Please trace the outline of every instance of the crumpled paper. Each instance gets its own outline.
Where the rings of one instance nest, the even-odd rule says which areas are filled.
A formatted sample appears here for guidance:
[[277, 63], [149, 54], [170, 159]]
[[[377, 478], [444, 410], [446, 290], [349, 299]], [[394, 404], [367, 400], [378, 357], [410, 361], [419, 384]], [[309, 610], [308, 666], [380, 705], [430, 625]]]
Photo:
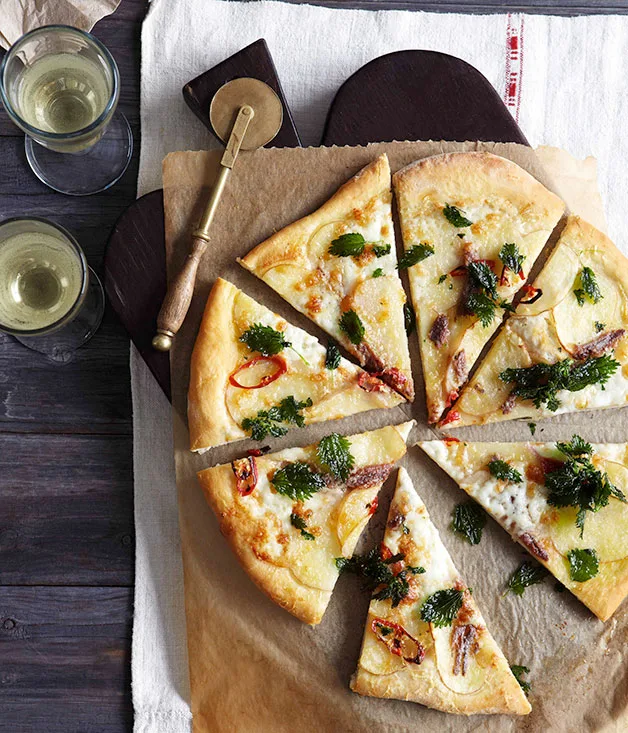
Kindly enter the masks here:
[[0, 46], [7, 49], [25, 33], [45, 25], [58, 24], [68, 25], [89, 32], [100, 19], [114, 12], [118, 6], [121, 0], [53, 0], [2, 0], [0, 7]]

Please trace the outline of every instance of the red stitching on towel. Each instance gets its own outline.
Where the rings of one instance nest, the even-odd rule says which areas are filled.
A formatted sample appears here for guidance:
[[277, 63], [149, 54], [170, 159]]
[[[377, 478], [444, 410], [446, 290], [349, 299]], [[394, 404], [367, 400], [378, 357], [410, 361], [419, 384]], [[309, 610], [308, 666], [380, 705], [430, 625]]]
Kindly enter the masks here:
[[506, 41], [506, 55], [504, 89], [504, 102], [516, 121], [518, 122], [521, 99], [524, 35], [524, 16], [508, 14], [507, 18]]

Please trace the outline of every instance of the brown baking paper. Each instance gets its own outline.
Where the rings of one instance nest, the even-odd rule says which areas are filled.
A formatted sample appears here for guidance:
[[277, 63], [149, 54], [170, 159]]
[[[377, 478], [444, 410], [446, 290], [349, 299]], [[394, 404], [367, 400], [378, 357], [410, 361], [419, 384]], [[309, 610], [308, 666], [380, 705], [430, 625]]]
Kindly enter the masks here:
[[[568, 592], [556, 592], [552, 578], [527, 590], [523, 597], [503, 596], [506, 580], [526, 555], [495, 522], [489, 520], [481, 545], [472, 547], [449, 532], [452, 509], [465, 495], [413, 442], [439, 436], [427, 426], [416, 336], [409, 338], [418, 398], [414, 404], [292, 430], [283, 438], [270, 442], [273, 449], [313, 443], [331, 430], [351, 434], [414, 418], [417, 422], [404, 463], [459, 570], [472, 589], [490, 629], [511, 663], [530, 666], [532, 714], [527, 717], [487, 716], [463, 717], [449, 715], [407, 702], [361, 697], [349, 690], [349, 679], [357, 664], [369, 599], [354, 577], [341, 577], [321, 625], [308, 627], [271, 602], [247, 577], [226, 543], [196, 481], [196, 470], [244, 455], [251, 441], [232, 443], [199, 456], [188, 451], [186, 396], [190, 355], [208, 293], [217, 275], [224, 277], [296, 325], [324, 338], [314, 324], [294, 310], [268, 287], [237, 264], [236, 259], [278, 229], [319, 207], [342, 183], [384, 151], [388, 154], [393, 172], [418, 158], [446, 151], [486, 149], [514, 160], [551, 188], [555, 188], [530, 149], [518, 145], [405, 142], [354, 148], [265, 149], [243, 154], [236, 165], [213, 224], [211, 245], [201, 264], [191, 308], [171, 355], [176, 469], [185, 578], [187, 624], [194, 733], [233, 731], [350, 732], [453, 731], [624, 731], [628, 728], [626, 670], [622, 656], [628, 636], [626, 604], [604, 625]], [[188, 240], [217, 171], [219, 152], [189, 152], [171, 154], [164, 160], [164, 192], [169, 273], [177, 272], [187, 251]], [[628, 411], [563, 415], [539, 423], [536, 440], [568, 439], [574, 431], [595, 442], [627, 439]], [[459, 437], [472, 440], [529, 440], [527, 423], [512, 422], [455, 430]], [[380, 508], [365, 533], [361, 547], [371, 547], [381, 539], [396, 475], [395, 471], [380, 494]], [[590, 195], [576, 199], [595, 202], [595, 185], [587, 176]], [[560, 179], [565, 190], [571, 185], [563, 166]], [[599, 223], [600, 211], [594, 210], [589, 217]]]

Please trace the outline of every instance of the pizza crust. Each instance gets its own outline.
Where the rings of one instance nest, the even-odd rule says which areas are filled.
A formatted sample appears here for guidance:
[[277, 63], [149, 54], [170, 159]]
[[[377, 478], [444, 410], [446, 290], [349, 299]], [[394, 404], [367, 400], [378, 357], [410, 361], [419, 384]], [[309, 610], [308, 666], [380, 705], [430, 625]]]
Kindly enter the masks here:
[[[489, 632], [475, 601], [462, 581], [405, 469], [401, 468], [398, 473], [397, 486], [390, 509], [384, 543], [392, 553], [403, 552], [408, 565], [421, 565], [427, 572], [410, 576], [411, 595], [394, 609], [389, 601], [371, 600], [358, 668], [351, 681], [351, 688], [359, 694], [412, 701], [446, 712], [468, 715], [479, 713], [488, 714], [528, 714], [532, 708], [511, 671], [506, 659]], [[454, 625], [472, 625], [478, 646], [468, 653], [465, 671], [453, 668], [452, 636], [455, 626], [436, 628], [420, 620], [420, 609], [425, 599], [435, 592], [453, 587], [464, 590], [464, 603]], [[399, 624], [423, 646], [424, 657], [420, 663], [408, 662], [391, 652], [372, 630], [372, 623], [376, 619]]]
[[[496, 274], [500, 275], [498, 254], [503, 244], [514, 243], [525, 257], [522, 268], [524, 279], [509, 274], [497, 289], [499, 298], [510, 302], [521, 286], [563, 212], [564, 203], [527, 172], [511, 161], [489, 153], [469, 152], [434, 156], [411, 164], [393, 176], [405, 249], [424, 243], [434, 247], [434, 254], [408, 270], [413, 303], [418, 319], [417, 328], [425, 381], [429, 422], [437, 423], [444, 411], [457, 397], [482, 349], [500, 325], [504, 311], [497, 307], [492, 323], [484, 327], [475, 316], [461, 313], [459, 305], [467, 279], [466, 274], [458, 277], [448, 275], [472, 259], [493, 261]], [[449, 223], [442, 212], [446, 204], [460, 208], [473, 224], [468, 227], [456, 228]], [[434, 339], [432, 329], [437, 318], [447, 318], [447, 338], [441, 343]]]

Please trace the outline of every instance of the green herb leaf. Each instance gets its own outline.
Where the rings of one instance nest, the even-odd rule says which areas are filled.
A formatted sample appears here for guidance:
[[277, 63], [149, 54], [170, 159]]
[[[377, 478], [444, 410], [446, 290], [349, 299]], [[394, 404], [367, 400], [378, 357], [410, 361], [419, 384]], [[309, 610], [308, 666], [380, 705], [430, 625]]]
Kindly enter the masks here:
[[493, 320], [495, 315], [496, 305], [492, 299], [483, 292], [470, 292], [466, 300], [465, 305], [467, 310], [477, 316], [483, 327], [489, 327]]
[[526, 400], [531, 400], [537, 409], [544, 405], [553, 412], [561, 405], [556, 396], [560, 390], [579, 391], [590, 385], [604, 386], [620, 365], [611, 355], [606, 354], [600, 357], [591, 358], [578, 362], [568, 359], [551, 364], [541, 363], [528, 367], [506, 369], [500, 373], [500, 380], [515, 385], [511, 394]]
[[410, 335], [415, 330], [416, 324], [416, 319], [415, 312], [413, 308], [410, 304], [406, 302], [403, 307], [404, 319], [405, 330], [407, 335]]
[[456, 506], [453, 513], [452, 528], [454, 531], [466, 538], [471, 545], [476, 545], [481, 541], [483, 530], [486, 523], [486, 515], [482, 508], [473, 501], [469, 501]]
[[340, 328], [354, 345], [358, 345], [362, 342], [365, 332], [365, 330], [361, 320], [354, 310], [348, 310], [342, 314], [339, 323]]
[[531, 561], [525, 561], [514, 571], [509, 580], [507, 586], [507, 590], [512, 592], [518, 596], [522, 596], [526, 588], [532, 585], [540, 583], [548, 575], [548, 571], [543, 566]]
[[607, 474], [597, 469], [590, 460], [593, 450], [592, 446], [575, 434], [569, 443], [557, 443], [558, 450], [566, 456], [566, 460], [559, 468], [546, 474], [545, 485], [548, 490], [548, 503], [553, 506], [560, 507], [572, 506], [578, 509], [576, 524], [580, 531], [580, 536], [583, 536], [585, 520], [587, 511], [595, 512], [608, 505], [611, 495], [623, 502], [627, 500], [622, 492], [612, 484]]
[[313, 541], [316, 539], [314, 535], [307, 531], [307, 525], [304, 519], [299, 515], [295, 513], [291, 513], [290, 518], [291, 523], [295, 528], [299, 529], [302, 537], [307, 540]]
[[373, 244], [372, 247], [373, 252], [377, 258], [379, 258], [390, 254], [391, 250], [391, 244]]
[[526, 695], [530, 692], [530, 684], [522, 679], [522, 676], [529, 674], [530, 671], [528, 667], [520, 665], [511, 665], [510, 669], [520, 686]]
[[507, 462], [499, 459], [494, 459], [489, 462], [488, 467], [490, 474], [496, 478], [514, 483], [521, 483], [523, 479], [519, 471], [510, 466]]
[[597, 283], [595, 274], [591, 268], [587, 267], [583, 267], [576, 279], [574, 293], [580, 306], [584, 306], [585, 299], [594, 304], [600, 301], [603, 297]]
[[570, 577], [573, 581], [580, 582], [585, 582], [597, 575], [599, 571], [599, 560], [595, 549], [573, 549], [568, 551], [567, 556], [569, 567]]
[[382, 268], [376, 268], [372, 273], [372, 277], [375, 278], [381, 277], [384, 274]]
[[295, 501], [305, 501], [310, 498], [317, 492], [325, 487], [325, 482], [322, 476], [311, 469], [309, 465], [303, 462], [295, 462], [287, 465], [284, 468], [277, 470], [271, 480], [272, 483], [278, 493], [288, 497]]
[[598, 321], [595, 321], [594, 325], [597, 333], [603, 332], [605, 328], [605, 324]]
[[532, 422], [529, 422], [528, 425], [531, 435], [534, 436], [536, 432], [536, 427], [537, 429], [536, 423]]
[[336, 370], [340, 364], [341, 360], [341, 356], [340, 352], [338, 348], [334, 343], [330, 341], [327, 346], [325, 361], [325, 367], [330, 370]]
[[239, 340], [247, 345], [251, 351], [255, 351], [265, 356], [272, 356], [291, 346], [291, 343], [285, 340], [284, 335], [271, 327], [256, 323], [245, 331], [241, 336]]
[[466, 268], [471, 287], [469, 291], [464, 304], [467, 311], [476, 315], [484, 327], [488, 327], [494, 319], [496, 306], [506, 309], [511, 310], [510, 304], [503, 300], [497, 302], [497, 276], [485, 262], [475, 261], [468, 264]]
[[502, 246], [499, 254], [499, 258], [502, 262], [505, 268], [506, 268], [517, 274], [521, 271], [523, 263], [526, 259], [525, 255], [520, 254], [516, 243], [507, 243]]
[[365, 240], [362, 234], [356, 233], [346, 233], [331, 242], [329, 249], [329, 253], [336, 256], [345, 257], [351, 256], [356, 257], [362, 254], [365, 248]]
[[472, 222], [464, 216], [464, 212], [456, 206], [446, 204], [443, 210], [443, 214], [450, 224], [456, 227], [464, 227], [471, 226]]
[[477, 261], [472, 261], [465, 267], [473, 285], [478, 288], [482, 289], [485, 293], [493, 298], [497, 298], [497, 285], [498, 281], [497, 277], [490, 267], [485, 262]]
[[422, 243], [421, 244], [412, 246], [410, 249], [406, 250], [400, 258], [398, 264], [398, 269], [406, 269], [426, 259], [434, 254], [434, 248], [428, 244]]
[[303, 427], [304, 423], [304, 417], [300, 411], [313, 405], [311, 397], [301, 402], [295, 400], [294, 396], [287, 396], [278, 405], [272, 407], [268, 410], [260, 410], [255, 418], [245, 418], [242, 423], [242, 429], [250, 433], [252, 439], [261, 441], [269, 435], [275, 437], [281, 437], [287, 433], [287, 429], [280, 423], [288, 423]]
[[444, 590], [440, 590], [429, 596], [423, 604], [421, 610], [421, 619], [432, 624], [436, 627], [441, 627], [450, 626], [460, 610], [463, 602], [464, 591], [452, 588]]
[[409, 594], [409, 584], [407, 578], [408, 573], [417, 574], [424, 573], [426, 569], [419, 567], [407, 566], [396, 575], [392, 572], [390, 565], [403, 561], [405, 554], [399, 553], [383, 561], [378, 550], [374, 548], [365, 555], [355, 555], [351, 558], [336, 558], [335, 562], [338, 569], [342, 572], [350, 572], [363, 577], [365, 590], [378, 591], [373, 595], [373, 599], [382, 600], [390, 599], [393, 609]]
[[333, 476], [344, 481], [347, 479], [354, 465], [354, 458], [350, 451], [351, 443], [347, 438], [335, 433], [333, 433], [322, 438], [317, 447], [317, 455], [318, 459], [324, 468], [328, 470]]
[[447, 280], [448, 275], [445, 273], [441, 275], [438, 280], [438, 284], [441, 284]]

